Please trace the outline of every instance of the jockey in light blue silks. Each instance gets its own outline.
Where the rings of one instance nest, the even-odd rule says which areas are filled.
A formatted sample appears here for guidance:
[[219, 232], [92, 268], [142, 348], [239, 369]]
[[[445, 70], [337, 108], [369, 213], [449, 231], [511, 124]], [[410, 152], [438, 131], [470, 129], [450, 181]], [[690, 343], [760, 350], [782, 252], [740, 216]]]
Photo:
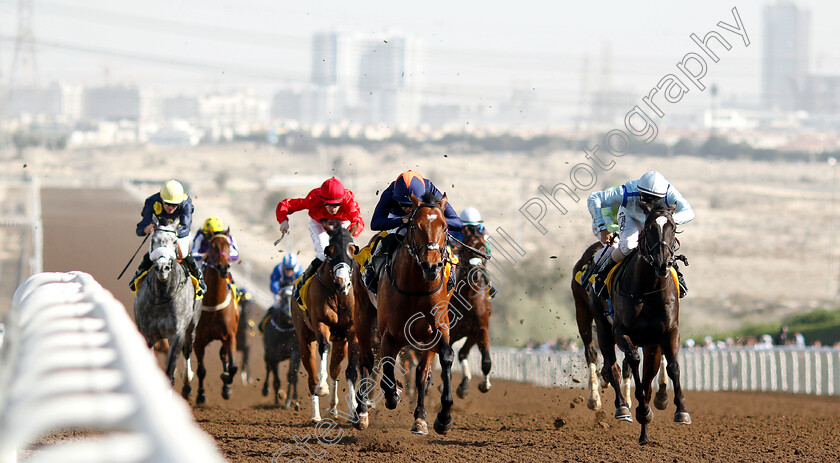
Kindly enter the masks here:
[[[676, 210], [673, 215], [674, 222], [678, 225], [687, 223], [695, 217], [694, 212], [687, 200], [658, 171], [649, 171], [637, 180], [631, 180], [620, 186], [602, 191], [593, 192], [588, 198], [587, 205], [593, 220], [592, 227], [598, 230], [601, 243], [608, 249], [612, 249], [609, 258], [603, 257], [604, 252], [596, 256], [598, 264], [597, 275], [591, 289], [600, 297], [606, 299], [608, 296], [604, 282], [610, 270], [638, 247], [639, 232], [643, 228], [646, 217], [639, 203], [640, 201], [651, 204], [663, 199], [666, 206], [676, 205]], [[619, 242], [617, 247], [608, 248], [611, 234], [603, 213], [604, 209], [618, 207]], [[684, 297], [687, 289], [682, 275], [678, 270], [678, 276], [681, 288], [680, 297]]]
[[[295, 282], [305, 271], [294, 254], [288, 253], [283, 258], [281, 262], [275, 266], [270, 277], [270, 289], [274, 297], [274, 303], [269, 309], [259, 325], [260, 332], [264, 332], [265, 324], [275, 311], [281, 308], [282, 289], [294, 286]], [[283, 307], [284, 310], [288, 311], [289, 307]]]

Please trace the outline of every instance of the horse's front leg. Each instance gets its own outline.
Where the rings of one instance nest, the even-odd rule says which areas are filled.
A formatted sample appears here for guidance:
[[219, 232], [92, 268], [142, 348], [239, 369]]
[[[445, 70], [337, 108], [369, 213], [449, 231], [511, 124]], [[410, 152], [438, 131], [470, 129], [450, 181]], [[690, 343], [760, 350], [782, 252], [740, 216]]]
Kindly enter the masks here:
[[438, 354], [440, 359], [442, 386], [443, 388], [441, 398], [441, 410], [438, 414], [434, 423], [434, 428], [437, 433], [443, 435], [452, 428], [451, 408], [454, 402], [451, 392], [451, 368], [454, 361], [454, 351], [448, 341], [449, 336], [447, 329], [441, 329], [441, 338], [438, 345]]
[[168, 352], [166, 373], [173, 387], [175, 383], [175, 370], [179, 354], [184, 340], [180, 334], [176, 334], [169, 339], [170, 348]]
[[414, 414], [415, 420], [411, 431], [416, 434], [423, 435], [428, 435], [428, 426], [426, 419], [425, 399], [432, 372], [432, 364], [434, 357], [434, 351], [429, 350], [419, 352], [420, 358], [415, 373], [415, 386], [417, 393], [417, 402]]
[[339, 392], [338, 387], [341, 364], [347, 352], [347, 340], [337, 340], [332, 343], [329, 368], [329, 382], [330, 404], [328, 412], [331, 416], [336, 417], [339, 413], [337, 408], [339, 401]]
[[318, 351], [320, 355], [318, 381], [315, 393], [319, 396], [325, 396], [329, 393], [328, 378], [328, 354], [332, 348], [331, 343], [327, 341], [330, 335], [329, 328], [322, 323], [319, 323], [318, 346]]
[[635, 396], [638, 402], [636, 413], [636, 419], [641, 425], [641, 431], [639, 439], [639, 444], [645, 444], [649, 443], [649, 437], [647, 431], [647, 426], [652, 420], [653, 416], [653, 412], [650, 406], [650, 401], [652, 397], [652, 384], [659, 369], [661, 354], [659, 346], [648, 346], [643, 349], [644, 355], [644, 364], [643, 381], [641, 387], [637, 387]]
[[459, 351], [458, 355], [458, 359], [462, 369], [462, 380], [455, 392], [459, 398], [464, 399], [469, 395], [469, 382], [471, 379], [471, 374], [468, 360], [468, 356], [471, 349], [476, 343], [474, 336], [468, 335], [464, 344]]
[[685, 399], [681, 388], [680, 375], [680, 369], [678, 361], [679, 343], [679, 332], [675, 329], [665, 346], [663, 346], [664, 355], [667, 362], [666, 370], [672, 382], [674, 391], [674, 402], [677, 408], [674, 417], [674, 422], [684, 424], [691, 424], [691, 417], [685, 406]]
[[606, 380], [613, 388], [615, 392], [615, 419], [623, 421], [632, 421], [631, 413], [627, 402], [621, 392], [621, 387], [619, 381], [621, 377], [621, 368], [617, 363], [615, 348], [615, 341], [611, 330], [607, 326], [602, 329], [599, 325], [597, 332], [599, 345], [604, 361], [602, 372], [602, 378]]
[[654, 398], [654, 406], [660, 410], [665, 410], [667, 407], [667, 385], [668, 379], [666, 369], [667, 362], [663, 358], [661, 362], [658, 376], [659, 380], [659, 385], [658, 390]]
[[490, 351], [489, 332], [487, 328], [483, 328], [481, 331], [481, 340], [479, 344], [479, 348], [482, 358], [482, 362], [481, 366], [484, 377], [483, 382], [479, 384], [478, 388], [482, 393], [486, 393], [491, 389], [490, 376], [492, 365]]
[[202, 404], [206, 402], [205, 390], [204, 385], [204, 381], [206, 374], [206, 369], [204, 365], [205, 343], [201, 341], [195, 342], [194, 348], [197, 359], [197, 365], [198, 387], [196, 401], [197, 404]]
[[387, 330], [382, 334], [381, 349], [382, 360], [379, 362], [382, 366], [382, 378], [380, 382], [381, 388], [384, 394], [386, 407], [391, 410], [395, 409], [399, 402], [401, 391], [398, 389], [395, 376], [394, 363], [396, 361], [400, 347], [392, 335]]
[[232, 387], [231, 386], [237, 370], [234, 359], [235, 345], [235, 338], [223, 339], [219, 354], [223, 370], [220, 376], [223, 383], [221, 394], [224, 399], [227, 400], [231, 397], [232, 391]]
[[368, 407], [369, 393], [375, 389], [375, 383], [371, 376], [374, 366], [374, 357], [371, 339], [371, 332], [375, 314], [372, 310], [357, 298], [353, 314], [358, 352], [358, 364], [361, 377], [356, 392], [356, 407], [357, 419], [353, 425], [359, 430], [365, 429], [369, 426]]

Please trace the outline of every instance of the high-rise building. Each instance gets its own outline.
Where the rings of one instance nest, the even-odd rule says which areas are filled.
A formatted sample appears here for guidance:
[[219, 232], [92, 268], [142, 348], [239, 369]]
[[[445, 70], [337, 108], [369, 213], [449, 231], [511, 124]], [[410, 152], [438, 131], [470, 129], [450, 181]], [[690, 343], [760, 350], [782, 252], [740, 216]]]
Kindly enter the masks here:
[[418, 82], [421, 71], [418, 56], [418, 48], [414, 40], [399, 34], [365, 34], [340, 31], [314, 34], [312, 42], [311, 87], [304, 92], [301, 111], [304, 121], [326, 123], [352, 119], [354, 122], [393, 125], [415, 125], [419, 120]]
[[763, 12], [762, 93], [762, 101], [765, 107], [773, 109], [792, 110], [801, 108], [801, 101], [809, 69], [809, 61], [810, 11], [798, 8], [791, 0], [779, 0], [766, 5]]

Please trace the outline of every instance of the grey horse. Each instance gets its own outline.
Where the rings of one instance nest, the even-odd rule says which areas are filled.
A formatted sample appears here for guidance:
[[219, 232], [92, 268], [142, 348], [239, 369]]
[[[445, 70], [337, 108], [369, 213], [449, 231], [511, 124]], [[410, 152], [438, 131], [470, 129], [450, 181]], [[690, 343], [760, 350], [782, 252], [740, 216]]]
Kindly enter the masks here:
[[166, 373], [174, 387], [175, 380], [175, 369], [179, 351], [183, 353], [186, 365], [182, 394], [185, 398], [189, 396], [191, 389], [189, 382], [191, 370], [189, 360], [193, 348], [194, 332], [201, 312], [200, 306], [195, 299], [195, 288], [190, 280], [188, 270], [176, 260], [177, 236], [176, 231], [177, 221], [164, 224], [154, 220], [155, 230], [151, 236], [150, 257], [154, 264], [138, 288], [134, 304], [135, 320], [139, 330], [146, 340], [150, 348], [161, 339], [168, 339], [169, 345]]

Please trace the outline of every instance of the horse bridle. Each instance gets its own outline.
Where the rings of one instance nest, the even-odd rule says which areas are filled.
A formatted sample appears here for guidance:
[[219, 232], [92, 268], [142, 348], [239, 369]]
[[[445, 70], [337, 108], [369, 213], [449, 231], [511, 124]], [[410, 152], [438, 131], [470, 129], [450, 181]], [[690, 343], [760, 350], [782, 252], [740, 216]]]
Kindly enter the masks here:
[[424, 245], [416, 247], [413, 245], [415, 233], [419, 228], [414, 220], [421, 208], [434, 208], [440, 210], [442, 215], [446, 215], [444, 209], [440, 206], [436, 204], [424, 203], [416, 207], [411, 213], [408, 218], [408, 230], [403, 245], [405, 245], [409, 254], [419, 266], [423, 263], [420, 258], [420, 254], [424, 248], [427, 250], [440, 250], [444, 264], [448, 262], [448, 257], [445, 251], [445, 242], [447, 234], [448, 226], [444, 221], [444, 244], [442, 245], [432, 240]]
[[[679, 240], [674, 236], [674, 246], [664, 240], [660, 240], [649, 247], [646, 238], [647, 234], [644, 226], [641, 233], [639, 248], [640, 255], [646, 263], [648, 263], [651, 267], [655, 267], [655, 263], [652, 254], [659, 246], [663, 246], [667, 248], [670, 254], [669, 258], [666, 262], [666, 268], [671, 268], [677, 260], [681, 260], [681, 256], [677, 256], [676, 251], [680, 248]], [[671, 212], [667, 211], [663, 211], [663, 216], [667, 214], [669, 222], [673, 223], [673, 217]]]
[[[222, 269], [213, 257], [212, 248], [212, 244], [216, 239], [223, 238], [227, 240], [229, 245], [231, 244], [228, 235], [222, 234], [215, 234], [209, 241], [210, 248], [207, 252], [209, 256], [206, 262], [206, 266], [216, 269], [223, 278], [227, 278], [228, 269]], [[220, 253], [220, 255], [230, 258], [230, 253]]]

